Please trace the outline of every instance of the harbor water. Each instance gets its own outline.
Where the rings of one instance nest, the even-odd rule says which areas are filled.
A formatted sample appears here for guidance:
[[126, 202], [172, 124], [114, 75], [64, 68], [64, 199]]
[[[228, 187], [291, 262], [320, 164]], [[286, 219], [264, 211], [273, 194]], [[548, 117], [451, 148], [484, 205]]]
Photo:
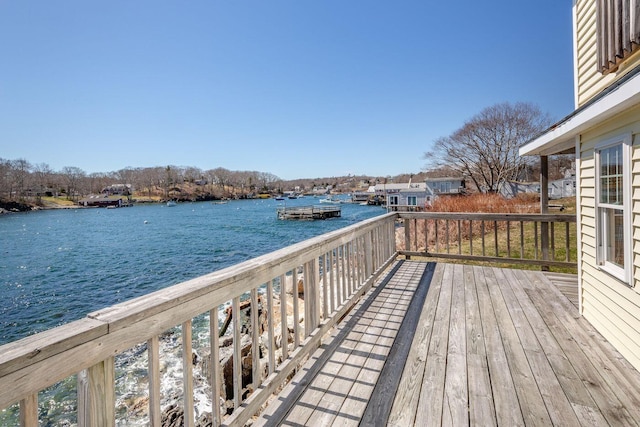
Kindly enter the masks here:
[[[2, 290], [0, 301], [0, 345], [82, 318], [88, 313], [267, 253], [321, 234], [344, 227], [385, 212], [380, 207], [341, 204], [342, 217], [319, 221], [278, 221], [276, 207], [318, 204], [318, 199], [307, 197], [283, 202], [271, 199], [231, 201], [225, 204], [215, 204], [207, 202], [181, 203], [174, 207], [155, 204], [116, 209], [72, 209], [41, 211], [0, 216], [0, 286]], [[42, 425], [74, 425], [75, 382], [72, 378], [40, 395]], [[134, 348], [119, 358], [119, 365], [136, 365], [144, 348]], [[0, 411], [0, 425], [9, 425], [15, 418], [15, 410]], [[121, 394], [137, 385], [128, 383], [127, 374], [118, 377]], [[169, 332], [163, 345], [175, 347], [175, 352], [179, 352], [179, 343]], [[164, 393], [170, 395], [177, 384], [163, 384]], [[198, 335], [196, 319], [194, 334]], [[121, 420], [118, 425], [130, 425]]]

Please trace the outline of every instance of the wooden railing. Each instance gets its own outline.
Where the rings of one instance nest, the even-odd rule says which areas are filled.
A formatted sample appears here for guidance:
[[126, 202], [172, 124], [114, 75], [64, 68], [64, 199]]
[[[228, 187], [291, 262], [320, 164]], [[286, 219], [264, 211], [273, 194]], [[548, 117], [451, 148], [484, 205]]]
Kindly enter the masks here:
[[[395, 232], [396, 214], [388, 214], [341, 229], [213, 273], [95, 312], [80, 320], [0, 347], [0, 409], [19, 404], [20, 425], [38, 427], [38, 393], [64, 379], [77, 377], [77, 425], [82, 426], [115, 426], [116, 377], [114, 360], [119, 354], [145, 343], [148, 361], [144, 380], [148, 381], [148, 420], [150, 426], [159, 426], [161, 421], [161, 387], [159, 337], [172, 327], [180, 330], [182, 354], [182, 401], [185, 427], [194, 426], [192, 322], [197, 318], [208, 317], [211, 352], [210, 394], [213, 425], [243, 425], [320, 344], [322, 338], [351, 308], [396, 257]], [[220, 409], [219, 311], [231, 300], [233, 348], [233, 412], [227, 416]], [[252, 311], [243, 326], [240, 314], [241, 301], [251, 300], [250, 307], [263, 307]], [[241, 367], [246, 357], [251, 359], [251, 384], [246, 384]], [[250, 330], [250, 350], [242, 348], [241, 331], [244, 327]], [[274, 313], [274, 300], [277, 292], [280, 300], [280, 314]], [[260, 324], [260, 311], [266, 314], [266, 324]], [[273, 331], [282, 328], [278, 339]], [[261, 359], [260, 346], [267, 351]]]
[[424, 213], [398, 213], [399, 217], [404, 224], [404, 247], [399, 248], [399, 253], [408, 257], [415, 256], [425, 256], [452, 259], [499, 262], [503, 263], [536, 265], [545, 268], [550, 266], [577, 267], [576, 236], [576, 216], [569, 214], [510, 214], [426, 212]]

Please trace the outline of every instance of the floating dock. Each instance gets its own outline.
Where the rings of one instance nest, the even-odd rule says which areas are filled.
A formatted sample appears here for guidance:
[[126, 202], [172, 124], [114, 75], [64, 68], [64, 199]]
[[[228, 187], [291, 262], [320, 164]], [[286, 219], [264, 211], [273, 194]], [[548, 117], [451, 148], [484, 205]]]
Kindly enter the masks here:
[[297, 207], [287, 207], [277, 208], [277, 213], [278, 219], [285, 220], [312, 220], [333, 218], [341, 216], [341, 208], [338, 206], [299, 206]]

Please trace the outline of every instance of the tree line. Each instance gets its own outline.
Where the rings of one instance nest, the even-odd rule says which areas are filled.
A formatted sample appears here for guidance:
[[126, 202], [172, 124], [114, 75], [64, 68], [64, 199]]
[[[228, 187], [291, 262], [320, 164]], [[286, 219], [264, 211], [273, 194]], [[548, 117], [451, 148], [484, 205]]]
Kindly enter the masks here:
[[39, 199], [46, 196], [65, 197], [73, 201], [90, 194], [99, 194], [106, 188], [115, 184], [127, 184], [140, 195], [151, 197], [166, 197], [173, 193], [180, 192], [185, 185], [191, 184], [196, 194], [205, 197], [228, 197], [264, 191], [273, 191], [281, 181], [277, 176], [271, 173], [254, 171], [232, 171], [221, 167], [205, 171], [195, 167], [165, 166], [139, 168], [129, 167], [113, 172], [87, 173], [79, 167], [67, 166], [55, 172], [47, 163], [33, 164], [24, 159], [10, 160], [0, 158], [0, 198], [7, 200]]

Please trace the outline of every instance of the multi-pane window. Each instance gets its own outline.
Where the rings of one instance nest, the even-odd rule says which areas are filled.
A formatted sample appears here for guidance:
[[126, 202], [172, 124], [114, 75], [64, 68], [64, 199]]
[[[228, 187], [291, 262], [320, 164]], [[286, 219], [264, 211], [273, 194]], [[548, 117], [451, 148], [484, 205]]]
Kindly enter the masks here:
[[629, 178], [630, 136], [613, 142], [601, 145], [596, 150], [597, 180], [596, 184], [597, 196], [597, 211], [598, 231], [597, 235], [598, 253], [598, 264], [604, 269], [626, 282], [630, 275], [630, 249], [629, 245], [630, 237], [630, 221]]
[[618, 68], [619, 64], [640, 48], [640, 0], [597, 0], [596, 14], [597, 18], [597, 40], [598, 70], [604, 73], [613, 72]]
[[417, 204], [417, 196], [408, 196], [407, 199], [407, 204], [410, 206], [416, 206]]

